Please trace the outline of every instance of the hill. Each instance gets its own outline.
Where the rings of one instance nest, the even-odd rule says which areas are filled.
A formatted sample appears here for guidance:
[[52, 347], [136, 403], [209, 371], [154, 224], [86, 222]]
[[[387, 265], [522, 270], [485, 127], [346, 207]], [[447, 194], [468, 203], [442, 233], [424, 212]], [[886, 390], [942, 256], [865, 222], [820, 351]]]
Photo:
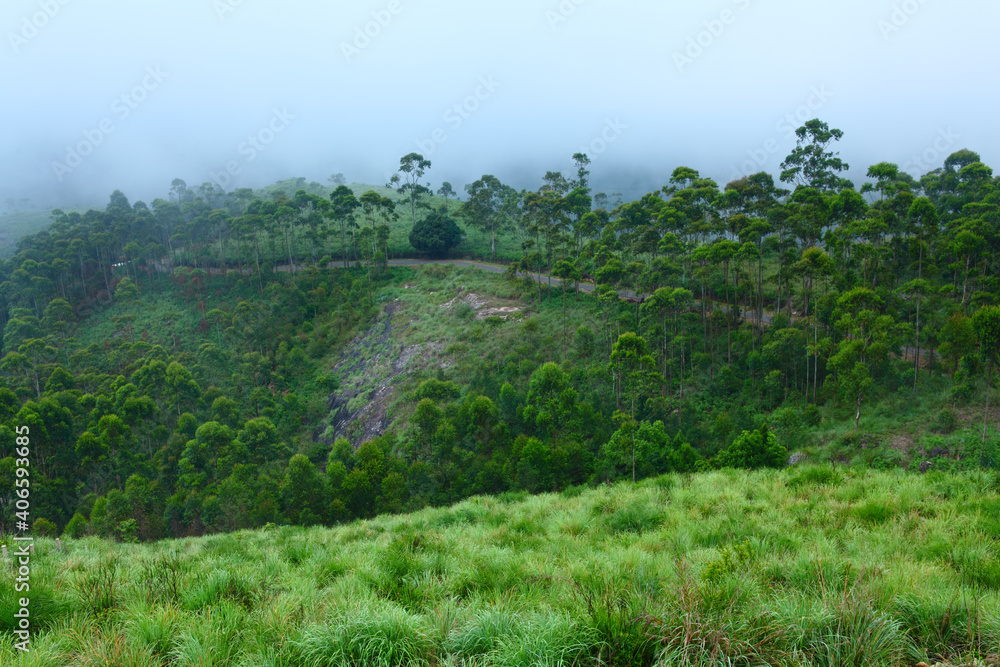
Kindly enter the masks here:
[[112, 543], [93, 538], [66, 541], [61, 552], [50, 539], [38, 539], [31, 577], [33, 652], [28, 659], [13, 649], [10, 632], [17, 599], [10, 576], [0, 580], [0, 662], [6, 665], [387, 665], [695, 665], [764, 664], [892, 666], [946, 660], [952, 664], [993, 665], [1000, 643], [1000, 495], [996, 474], [930, 475], [808, 467], [784, 471], [666, 475], [641, 482], [527, 497], [525, 493], [473, 498], [456, 505], [329, 528], [277, 528], [145, 545]]

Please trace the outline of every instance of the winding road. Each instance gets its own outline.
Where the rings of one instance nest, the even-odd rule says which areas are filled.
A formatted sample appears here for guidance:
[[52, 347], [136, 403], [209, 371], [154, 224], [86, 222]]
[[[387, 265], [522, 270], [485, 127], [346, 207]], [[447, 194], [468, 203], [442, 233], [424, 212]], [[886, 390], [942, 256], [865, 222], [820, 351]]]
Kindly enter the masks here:
[[[448, 265], [478, 269], [492, 273], [506, 273], [508, 269], [507, 265], [494, 264], [476, 260], [456, 259], [440, 259], [400, 258], [387, 261], [389, 266], [403, 266]], [[517, 272], [517, 276], [553, 286], [561, 286], [564, 282], [557, 278], [536, 273]], [[627, 290], [619, 290], [618, 294], [622, 299], [632, 302], [641, 301], [648, 295], [640, 294]], [[592, 282], [576, 282], [576, 289], [586, 293], [593, 293], [596, 287]], [[297, 269], [307, 268], [309, 265], [294, 266], [285, 264], [274, 267], [274, 271], [287, 272]], [[206, 270], [212, 275], [223, 275], [234, 269], [211, 268]], [[762, 323], [770, 325], [774, 317], [765, 312], [762, 316]], [[911, 347], [903, 347], [904, 358], [913, 356], [915, 350]], [[342, 262], [331, 262], [323, 268], [342, 268]], [[921, 349], [921, 357], [929, 356], [929, 351]], [[745, 320], [752, 321], [756, 318], [751, 314]], [[700, 307], [700, 299], [694, 299], [694, 304]], [[719, 306], [724, 312], [728, 312], [727, 306]], [[250, 269], [243, 269], [242, 273], [250, 273]]]

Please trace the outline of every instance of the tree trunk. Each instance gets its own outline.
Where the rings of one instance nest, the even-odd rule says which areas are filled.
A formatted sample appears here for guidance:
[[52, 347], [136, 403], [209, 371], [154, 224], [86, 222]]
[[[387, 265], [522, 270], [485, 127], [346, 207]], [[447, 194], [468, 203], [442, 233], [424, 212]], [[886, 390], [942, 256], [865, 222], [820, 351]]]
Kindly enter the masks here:
[[920, 299], [918, 295], [917, 300], [916, 319], [915, 342], [914, 378], [914, 392], [917, 387], [917, 380], [919, 369], [920, 346], [919, 339], [920, 328], [919, 327], [920, 303]]

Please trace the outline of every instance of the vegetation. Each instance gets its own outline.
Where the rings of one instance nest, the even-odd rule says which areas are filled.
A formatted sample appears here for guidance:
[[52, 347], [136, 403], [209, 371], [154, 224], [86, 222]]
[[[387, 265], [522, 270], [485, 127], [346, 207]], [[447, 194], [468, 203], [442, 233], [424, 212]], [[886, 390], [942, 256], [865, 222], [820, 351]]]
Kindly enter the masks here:
[[[793, 470], [672, 475], [593, 489], [574, 487], [561, 494], [480, 496], [451, 507], [365, 521], [331, 529], [286, 527], [145, 545], [112, 545], [94, 538], [68, 541], [59, 552], [51, 539], [38, 539], [32, 583], [34, 641], [31, 655], [20, 656], [8, 640], [0, 643], [0, 660], [6, 665], [406, 665], [429, 664], [522, 665], [899, 665], [948, 660], [956, 664], [1000, 650], [1000, 561], [992, 546], [999, 534], [1000, 485], [996, 474], [912, 474], [813, 466]], [[11, 578], [0, 579], [0, 631], [8, 632], [17, 608]]]
[[434, 256], [444, 256], [461, 242], [461, 231], [452, 218], [445, 212], [435, 211], [415, 224], [410, 232], [409, 239], [412, 246], [419, 251], [428, 253]]
[[[799, 128], [799, 145], [784, 161], [782, 178], [796, 189], [780, 190], [764, 172], [720, 188], [691, 168], [678, 167], [665, 188], [607, 211], [607, 196], [591, 194], [587, 155], [576, 154], [574, 178], [550, 171], [536, 192], [518, 192], [489, 175], [467, 187], [468, 202], [454, 202], [451, 185], [441, 187], [437, 209], [424, 179], [432, 164], [417, 153], [404, 156], [389, 188], [369, 188], [358, 195], [338, 177], [328, 198], [302, 179], [257, 193], [172, 182], [169, 198], [132, 204], [117, 190], [104, 211], [56, 212], [50, 229], [22, 239], [16, 255], [0, 265], [3, 354], [0, 371], [0, 469], [13, 469], [14, 428], [28, 425], [34, 437], [33, 521], [43, 532], [87, 532], [108, 538], [149, 540], [280, 524], [325, 524], [452, 503], [476, 494], [523, 490], [534, 493], [676, 472], [783, 466], [790, 455], [882, 467], [961, 470], [1000, 467], [1000, 444], [988, 410], [997, 354], [997, 255], [1000, 191], [990, 169], [964, 149], [918, 181], [886, 162], [872, 167], [860, 192], [840, 176], [847, 166], [830, 147], [844, 135], [817, 120]], [[450, 211], [484, 236], [483, 255], [497, 256], [505, 238], [523, 249], [503, 279], [442, 267], [415, 270], [390, 267], [395, 230], [408, 215], [412, 248], [445, 254], [460, 235]], [[509, 307], [487, 317], [473, 298], [502, 299]], [[374, 404], [384, 412], [374, 426], [364, 428], [356, 416]], [[395, 329], [391, 317], [401, 308], [419, 328]], [[5, 475], [0, 504], [11, 505], [13, 476]], [[971, 405], [982, 401], [982, 426], [973, 426]], [[0, 531], [12, 530], [12, 518], [5, 513]]]
[[[103, 211], [55, 212], [49, 228], [21, 239], [13, 256], [0, 262], [0, 539], [16, 533], [15, 433], [30, 432], [31, 529], [42, 551], [33, 598], [43, 664], [259, 664], [886, 664], [998, 650], [996, 520], [1000, 448], [992, 389], [1000, 354], [1000, 180], [967, 149], [917, 181], [888, 162], [872, 166], [860, 191], [842, 177], [847, 166], [831, 148], [844, 134], [816, 119], [798, 129], [799, 144], [782, 164], [785, 191], [763, 172], [723, 187], [683, 166], [656, 192], [614, 206], [590, 188], [587, 155], [574, 154], [575, 174], [546, 173], [537, 192], [519, 192], [487, 174], [468, 187], [462, 203], [449, 183], [434, 193], [423, 182], [432, 164], [416, 152], [403, 157], [388, 187], [348, 186], [340, 173], [325, 187], [298, 179], [256, 192], [172, 183], [168, 199], [132, 203], [118, 190]], [[392, 257], [450, 253], [511, 260], [509, 266], [402, 265]], [[13, 589], [0, 587], [0, 624], [12, 621]], [[66, 552], [52, 551], [56, 534], [70, 542]]]

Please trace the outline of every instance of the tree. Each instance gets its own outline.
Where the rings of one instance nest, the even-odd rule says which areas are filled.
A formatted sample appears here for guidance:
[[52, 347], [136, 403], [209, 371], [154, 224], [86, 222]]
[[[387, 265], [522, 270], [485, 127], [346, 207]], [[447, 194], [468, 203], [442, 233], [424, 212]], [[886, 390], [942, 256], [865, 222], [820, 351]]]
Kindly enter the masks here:
[[898, 324], [890, 315], [880, 315], [876, 310], [885, 304], [873, 291], [865, 288], [855, 288], [838, 298], [838, 307], [845, 313], [837, 323], [837, 329], [846, 336], [838, 346], [837, 353], [830, 358], [830, 365], [838, 371], [838, 382], [843, 392], [856, 400], [855, 428], [858, 428], [863, 400], [874, 384], [874, 372], [877, 367], [885, 363], [891, 354], [897, 352], [905, 325]]
[[566, 317], [565, 298], [566, 286], [570, 283], [575, 283], [579, 281], [581, 277], [580, 272], [574, 263], [564, 260], [560, 260], [555, 265], [552, 275], [561, 280], [562, 294], [563, 326], [563, 353], [565, 353], [565, 347], [567, 334], [566, 327]]
[[985, 446], [989, 403], [993, 368], [1000, 359], [1000, 307], [991, 306], [980, 309], [973, 317], [973, 326], [979, 340], [980, 354], [987, 367], [987, 389], [982, 440]]
[[[833, 275], [836, 267], [834, 261], [824, 252], [818, 248], [812, 247], [804, 251], [801, 260], [791, 267], [792, 272], [801, 276], [803, 280], [804, 316], [809, 317], [809, 302], [816, 279]], [[808, 396], [809, 372], [809, 356], [813, 356], [813, 400], [816, 400], [818, 380], [818, 318], [814, 312], [813, 317], [814, 340], [812, 348], [807, 347], [806, 382], [806, 391], [804, 395]]]
[[462, 239], [461, 230], [449, 214], [439, 211], [435, 211], [416, 223], [410, 233], [409, 240], [412, 246], [418, 250], [437, 256], [443, 256], [460, 243]]
[[829, 128], [828, 124], [817, 119], [812, 119], [796, 130], [797, 146], [785, 159], [781, 165], [781, 182], [794, 182], [801, 186], [808, 186], [824, 192], [838, 192], [843, 189], [853, 187], [852, 183], [836, 174], [848, 170], [850, 166], [841, 160], [838, 153], [827, 151], [828, 145], [843, 138], [843, 131]]
[[445, 181], [439, 189], [438, 188], [437, 195], [446, 198], [444, 199], [458, 198], [458, 194], [454, 190], [452, 184], [449, 182]]
[[908, 282], [899, 288], [900, 293], [909, 296], [915, 301], [916, 305], [915, 325], [914, 334], [914, 390], [916, 390], [919, 367], [920, 353], [920, 308], [925, 296], [929, 291], [929, 281], [922, 279], [916, 279]]
[[424, 158], [420, 153], [410, 153], [400, 159], [399, 174], [393, 175], [388, 186], [395, 188], [398, 193], [405, 196], [409, 199], [411, 208], [411, 220], [416, 223], [415, 211], [418, 199], [422, 195], [432, 193], [429, 188], [420, 184], [420, 180], [431, 166], [431, 161]]
[[637, 404], [650, 387], [656, 375], [648, 370], [655, 366], [655, 361], [647, 352], [647, 345], [645, 339], [633, 333], [629, 332], [620, 336], [613, 346], [609, 367], [621, 388], [621, 393], [627, 397], [630, 411], [627, 415], [622, 414], [616, 419], [632, 438], [632, 479], [636, 479], [635, 433], [636, 423], [635, 417]]
[[116, 299], [121, 303], [125, 304], [131, 307], [139, 298], [139, 294], [136, 285], [129, 277], [124, 277], [118, 284], [115, 294]]
[[470, 198], [458, 209], [458, 215], [464, 219], [468, 225], [490, 235], [491, 259], [495, 258], [496, 250], [496, 235], [512, 226], [510, 218], [504, 215], [506, 202], [514, 191], [511, 187], [504, 185], [494, 176], [485, 174], [482, 178], [465, 187]]
[[326, 484], [313, 463], [305, 455], [297, 454], [291, 458], [281, 489], [281, 496], [284, 513], [293, 524], [309, 526], [322, 523], [325, 517], [328, 504]]
[[330, 196], [332, 217], [340, 224], [342, 235], [342, 247], [344, 268], [348, 268], [348, 255], [347, 230], [351, 227], [357, 227], [354, 217], [355, 211], [359, 208], [360, 203], [350, 188], [345, 185], [340, 185]]

